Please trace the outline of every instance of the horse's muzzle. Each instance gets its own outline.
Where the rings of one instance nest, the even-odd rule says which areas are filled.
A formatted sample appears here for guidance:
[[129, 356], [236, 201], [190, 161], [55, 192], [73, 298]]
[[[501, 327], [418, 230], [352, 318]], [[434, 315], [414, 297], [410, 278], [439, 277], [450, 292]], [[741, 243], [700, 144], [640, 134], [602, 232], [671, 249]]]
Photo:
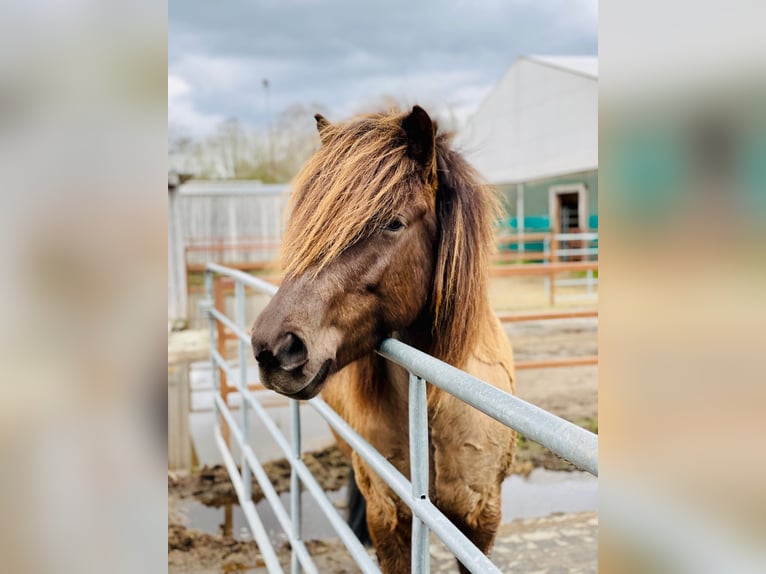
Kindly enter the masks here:
[[279, 369], [291, 373], [297, 371], [308, 362], [308, 352], [305, 344], [299, 336], [291, 332], [282, 334], [272, 345], [253, 336], [252, 343], [255, 357], [261, 367], [274, 370]]
[[260, 382], [267, 388], [289, 397], [302, 400], [310, 399], [318, 393], [331, 370], [332, 360], [328, 359], [324, 361], [317, 367], [315, 361], [310, 362], [307, 347], [302, 338], [294, 332], [287, 332], [280, 335], [272, 341], [268, 340], [255, 330], [251, 339], [254, 355], [259, 365]]
[[265, 387], [293, 399], [302, 400], [309, 400], [318, 394], [332, 369], [332, 361], [327, 359], [313, 376], [300, 369], [289, 371], [272, 368], [259, 363], [260, 380]]

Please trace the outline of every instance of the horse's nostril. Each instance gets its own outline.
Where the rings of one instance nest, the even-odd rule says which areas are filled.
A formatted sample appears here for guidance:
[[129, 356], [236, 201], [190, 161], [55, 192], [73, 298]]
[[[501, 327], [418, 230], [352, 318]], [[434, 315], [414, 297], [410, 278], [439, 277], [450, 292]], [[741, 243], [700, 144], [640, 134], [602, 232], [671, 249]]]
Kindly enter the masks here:
[[286, 334], [281, 343], [276, 351], [276, 356], [281, 368], [286, 371], [290, 371], [298, 369], [306, 363], [308, 359], [308, 353], [305, 345], [301, 338], [291, 332]]
[[277, 368], [280, 366], [278, 360], [270, 350], [265, 349], [256, 354], [256, 359], [259, 364], [264, 367], [273, 368]]
[[292, 332], [287, 332], [280, 336], [272, 346], [264, 341], [253, 341], [253, 348], [255, 357], [261, 367], [271, 370], [280, 369], [287, 371], [295, 371], [304, 365], [308, 360], [308, 351], [302, 339]]

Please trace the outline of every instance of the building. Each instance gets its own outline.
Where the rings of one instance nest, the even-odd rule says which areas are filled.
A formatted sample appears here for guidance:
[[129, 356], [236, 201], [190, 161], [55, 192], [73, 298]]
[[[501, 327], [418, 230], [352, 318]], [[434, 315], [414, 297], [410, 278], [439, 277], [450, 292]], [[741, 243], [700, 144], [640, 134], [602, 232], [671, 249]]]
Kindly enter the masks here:
[[170, 320], [189, 320], [197, 318], [196, 300], [189, 297], [188, 288], [189, 272], [198, 273], [211, 261], [251, 271], [276, 258], [283, 225], [283, 212], [288, 198], [289, 184], [267, 184], [254, 180], [194, 180], [186, 175], [170, 174], [168, 188], [168, 316]]
[[497, 186], [505, 202], [507, 217], [505, 223], [511, 230], [524, 231], [584, 232], [598, 230], [598, 62], [597, 57], [541, 56], [518, 57], [458, 135], [457, 142], [468, 159], [490, 184]]

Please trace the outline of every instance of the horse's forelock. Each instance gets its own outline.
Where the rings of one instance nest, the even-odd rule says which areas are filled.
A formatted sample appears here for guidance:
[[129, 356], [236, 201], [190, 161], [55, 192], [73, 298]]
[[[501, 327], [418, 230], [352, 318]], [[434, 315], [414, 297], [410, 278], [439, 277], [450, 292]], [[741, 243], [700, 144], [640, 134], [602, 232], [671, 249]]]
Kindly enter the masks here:
[[[282, 251], [282, 259], [286, 275], [317, 274], [351, 245], [379, 226], [394, 218], [413, 193], [433, 190], [422, 169], [407, 153], [407, 144], [401, 125], [403, 114], [380, 114], [326, 127], [328, 138], [295, 179]], [[461, 366], [474, 344], [480, 327], [479, 310], [486, 306], [486, 271], [493, 245], [493, 219], [498, 213], [497, 201], [467, 162], [450, 148], [448, 135], [439, 134], [436, 139], [436, 211], [439, 235], [431, 301], [434, 320], [433, 331], [435, 356], [451, 364]]]
[[322, 146], [303, 168], [294, 181], [293, 192], [288, 210], [289, 214], [282, 250], [282, 260], [286, 275], [296, 275], [308, 272], [315, 274], [335, 259], [345, 249], [362, 238], [374, 228], [394, 218], [403, 205], [422, 183], [416, 162], [407, 157], [407, 144], [401, 128], [402, 114], [379, 115], [364, 117], [324, 129], [328, 135]]

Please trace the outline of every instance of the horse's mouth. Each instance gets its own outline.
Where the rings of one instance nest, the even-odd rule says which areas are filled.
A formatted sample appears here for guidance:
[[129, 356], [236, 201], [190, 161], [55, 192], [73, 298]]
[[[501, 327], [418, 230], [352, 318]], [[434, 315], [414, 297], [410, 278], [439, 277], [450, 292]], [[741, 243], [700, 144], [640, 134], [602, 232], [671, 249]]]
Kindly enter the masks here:
[[333, 361], [331, 359], [327, 359], [308, 383], [301, 389], [294, 393], [282, 393], [286, 396], [292, 399], [299, 400], [308, 400], [315, 397], [320, 392], [323, 385], [329, 375]]

